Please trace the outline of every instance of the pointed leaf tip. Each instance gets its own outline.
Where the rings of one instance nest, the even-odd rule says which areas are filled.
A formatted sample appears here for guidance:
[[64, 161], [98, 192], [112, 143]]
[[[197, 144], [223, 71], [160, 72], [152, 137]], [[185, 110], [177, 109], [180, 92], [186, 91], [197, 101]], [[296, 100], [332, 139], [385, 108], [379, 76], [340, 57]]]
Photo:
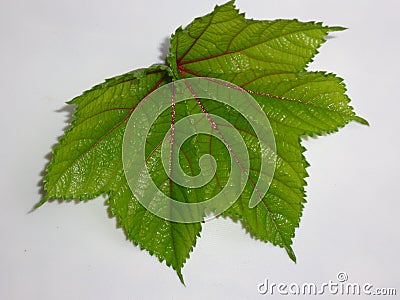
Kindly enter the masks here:
[[186, 287], [186, 284], [185, 284], [183, 276], [180, 270], [178, 270], [180, 271], [176, 270], [177, 275], [179, 278], [181, 283]]
[[357, 116], [356, 116], [352, 119], [355, 121], [363, 125], [370, 126], [369, 122], [365, 119], [361, 117]]
[[286, 247], [285, 249], [287, 253], [291, 260], [295, 263], [297, 263], [297, 259], [295, 254], [292, 248], [290, 247]]
[[329, 30], [330, 32], [341, 31], [347, 30], [348, 28], [340, 26], [331, 26], [333, 27], [329, 27]]

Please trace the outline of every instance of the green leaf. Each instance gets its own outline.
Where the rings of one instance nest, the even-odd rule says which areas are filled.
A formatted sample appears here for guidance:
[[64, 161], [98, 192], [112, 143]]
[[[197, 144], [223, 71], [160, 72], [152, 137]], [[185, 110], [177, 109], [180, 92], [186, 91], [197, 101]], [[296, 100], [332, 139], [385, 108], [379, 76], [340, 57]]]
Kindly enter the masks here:
[[231, 82], [251, 94], [267, 115], [275, 137], [277, 162], [269, 191], [253, 209], [248, 204], [261, 171], [261, 147], [251, 124], [236, 110], [218, 101], [194, 97], [173, 105], [162, 113], [152, 126], [147, 137], [145, 147], [146, 166], [153, 181], [162, 193], [175, 200], [187, 203], [198, 203], [216, 196], [227, 184], [231, 168], [230, 151], [224, 143], [213, 135], [201, 134], [187, 139], [179, 150], [179, 162], [170, 159], [170, 163], [179, 164], [187, 175], [194, 176], [200, 173], [199, 159], [206, 154], [211, 155], [218, 165], [214, 176], [204, 187], [190, 188], [175, 183], [163, 167], [161, 153], [163, 139], [176, 122], [190, 115], [203, 114], [212, 124], [211, 114], [224, 118], [239, 132], [249, 153], [250, 169], [244, 190], [239, 198], [223, 215], [241, 222], [254, 238], [283, 247], [292, 260], [296, 260], [292, 246], [295, 230], [299, 225], [305, 200], [305, 190], [308, 164], [303, 156], [302, 137], [334, 132], [351, 121], [369, 124], [355, 114], [349, 102], [343, 80], [335, 75], [324, 72], [308, 72], [306, 68], [329, 33], [345, 29], [341, 27], [328, 27], [319, 23], [290, 20], [260, 21], [247, 19], [234, 8], [234, 1], [216, 7], [213, 12], [195, 20], [185, 28], [178, 28], [171, 38], [171, 46], [166, 65], [156, 65], [109, 79], [87, 91], [69, 103], [76, 106], [75, 119], [55, 148], [44, 179], [46, 195], [36, 207], [51, 199], [88, 200], [106, 194], [110, 214], [117, 218], [118, 225], [124, 229], [127, 238], [174, 269], [183, 283], [182, 268], [200, 235], [201, 223], [181, 223], [165, 220], [151, 213], [136, 199], [126, 179], [123, 167], [122, 152], [123, 139], [129, 119], [144, 98], [160, 87], [172, 81], [194, 77], [211, 77]]

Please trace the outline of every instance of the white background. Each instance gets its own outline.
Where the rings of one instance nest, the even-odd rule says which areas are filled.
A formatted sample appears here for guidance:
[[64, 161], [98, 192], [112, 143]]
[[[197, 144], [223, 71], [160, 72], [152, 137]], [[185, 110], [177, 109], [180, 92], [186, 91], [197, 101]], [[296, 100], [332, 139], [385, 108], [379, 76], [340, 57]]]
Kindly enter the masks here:
[[27, 213], [41, 199], [40, 184], [43, 169], [48, 161], [48, 154], [67, 124], [69, 113], [63, 103], [106, 78], [159, 62], [163, 42], [178, 26], [188, 24], [193, 18], [211, 12], [216, 0], [127, 1], [51, 0], [2, 0], [0, 4], [0, 122], [2, 133], [0, 152], [1, 205], [0, 214], [0, 299], [266, 299], [272, 297], [258, 295], [257, 285], [266, 278], [273, 282], [296, 283], [312, 282], [321, 283], [336, 279], [337, 272], [346, 271], [350, 282], [370, 283], [377, 287], [395, 287], [400, 295], [399, 253], [400, 249], [399, 218], [400, 214], [399, 179], [399, 101], [400, 5], [398, 1], [344, 0], [238, 0], [236, 5], [250, 17], [261, 19], [292, 18], [321, 21], [328, 25], [342, 25], [350, 30], [335, 33], [323, 47], [310, 69], [333, 71], [344, 78], [356, 112], [370, 122], [370, 127], [353, 123], [333, 135], [305, 141], [306, 156], [311, 165], [308, 169], [307, 204], [293, 244], [299, 263], [294, 264], [282, 249], [253, 240], [237, 225], [228, 220], [216, 220], [205, 224], [195, 249], [183, 270], [186, 288], [180, 283], [174, 271], [126, 241], [122, 230], [116, 228], [115, 220], [108, 217], [102, 197], [86, 203], [49, 203], [33, 213]]

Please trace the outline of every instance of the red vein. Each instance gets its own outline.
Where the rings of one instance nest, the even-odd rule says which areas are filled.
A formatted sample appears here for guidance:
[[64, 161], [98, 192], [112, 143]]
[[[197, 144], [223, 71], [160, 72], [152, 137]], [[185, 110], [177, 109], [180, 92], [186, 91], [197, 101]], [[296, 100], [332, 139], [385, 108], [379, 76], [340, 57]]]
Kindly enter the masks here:
[[[174, 137], [175, 129], [175, 113], [176, 115], [175, 106], [175, 86], [173, 83], [171, 87], [172, 88], [171, 103], [171, 130], [170, 134], [171, 140], [170, 161], [169, 162], [169, 179], [170, 183], [169, 188], [170, 195], [172, 198], [172, 180], [173, 160], [174, 147], [175, 141]], [[170, 209], [172, 208], [171, 206]]]
[[185, 52], [179, 59], [177, 63], [179, 65], [180, 63], [184, 58], [191, 50], [200, 39], [207, 30], [209, 26], [210, 26], [213, 19], [214, 15], [212, 15], [208, 23], [205, 27], [204, 29], [198, 37], [194, 38], [194, 40], [192, 44], [190, 46]]
[[[277, 39], [294, 34], [295, 34], [299, 32], [312, 31], [317, 29], [315, 28], [311, 28], [305, 30], [301, 29], [288, 32], [279, 36], [272, 37], [268, 40], [262, 41], [258, 43], [254, 44], [251, 45], [245, 48], [232, 51], [225, 50], [225, 51], [218, 54], [206, 57], [195, 59], [188, 61], [182, 62], [183, 56], [178, 62], [178, 66], [179, 64], [181, 65], [194, 63], [216, 58], [227, 55], [237, 53], [241, 53], [245, 50], [246, 50], [259, 46], [268, 42], [271, 42], [272, 40]], [[193, 48], [194, 44], [198, 42], [198, 41], [205, 32], [207, 30], [204, 30], [195, 40], [195, 41], [188, 50]], [[301, 47], [306, 49], [309, 47]], [[294, 55], [296, 53], [290, 53]], [[232, 43], [232, 40], [229, 42]], [[238, 32], [241, 33], [241, 31]], [[185, 55], [187, 54], [186, 52]]]
[[113, 111], [120, 110], [130, 110], [133, 108], [129, 107], [117, 107], [115, 108], [110, 108], [96, 113], [81, 120], [78, 121], [80, 121], [78, 125], [83, 123], [84, 122], [101, 114]]
[[[172, 170], [173, 158], [175, 139], [174, 141], [175, 121], [175, 87], [173, 83], [172, 85], [171, 106], [171, 148], [170, 152], [169, 173], [169, 178], [168, 176], [169, 184], [169, 192], [171, 199], [172, 197], [172, 189], [173, 185], [172, 176]], [[178, 263], [178, 260], [176, 250], [174, 232], [173, 227], [171, 222], [170, 225], [170, 231], [171, 243], [173, 246], [175, 251], [174, 252], [174, 257], [176, 262]], [[170, 202], [169, 208], [170, 212], [170, 217], [172, 214], [172, 208], [173, 204]]]
[[[91, 101], [84, 105], [83, 106], [79, 105], [79, 109], [83, 109], [84, 108], [88, 105], [92, 103], [99, 98], [104, 95], [104, 94], [108, 89], [116, 86], [122, 84], [123, 84], [139, 78], [135, 77], [132, 73], [127, 73], [119, 76], [123, 76], [132, 75], [134, 76], [131, 78], [120, 81], [118, 81], [114, 83], [109, 83], [115, 78], [108, 79], [104, 82], [95, 86], [91, 89], [85, 92], [80, 96], [77, 97], [72, 100], [72, 102], [76, 99], [77, 99], [83, 96], [87, 93], [93, 92], [96, 91], [101, 88], [105, 89], [102, 93], [94, 97]], [[151, 75], [161, 73], [166, 71], [162, 70], [154, 70], [152, 71], [146, 72], [146, 75]]]

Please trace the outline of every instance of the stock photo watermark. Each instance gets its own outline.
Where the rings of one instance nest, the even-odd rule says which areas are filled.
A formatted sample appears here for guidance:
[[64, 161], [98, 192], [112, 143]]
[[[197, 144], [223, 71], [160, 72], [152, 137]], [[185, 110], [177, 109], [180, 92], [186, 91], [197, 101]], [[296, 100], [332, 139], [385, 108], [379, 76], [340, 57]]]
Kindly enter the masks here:
[[274, 282], [267, 278], [262, 282], [258, 284], [257, 289], [258, 293], [262, 295], [307, 295], [311, 296], [326, 295], [337, 295], [348, 296], [352, 295], [363, 296], [361, 295], [370, 296], [397, 296], [397, 288], [380, 287], [376, 287], [372, 284], [368, 282], [363, 283], [353, 282], [349, 281], [349, 275], [345, 272], [338, 272], [335, 280], [331, 280], [319, 284], [310, 282], [298, 283], [286, 283], [282, 282], [278, 283]]

